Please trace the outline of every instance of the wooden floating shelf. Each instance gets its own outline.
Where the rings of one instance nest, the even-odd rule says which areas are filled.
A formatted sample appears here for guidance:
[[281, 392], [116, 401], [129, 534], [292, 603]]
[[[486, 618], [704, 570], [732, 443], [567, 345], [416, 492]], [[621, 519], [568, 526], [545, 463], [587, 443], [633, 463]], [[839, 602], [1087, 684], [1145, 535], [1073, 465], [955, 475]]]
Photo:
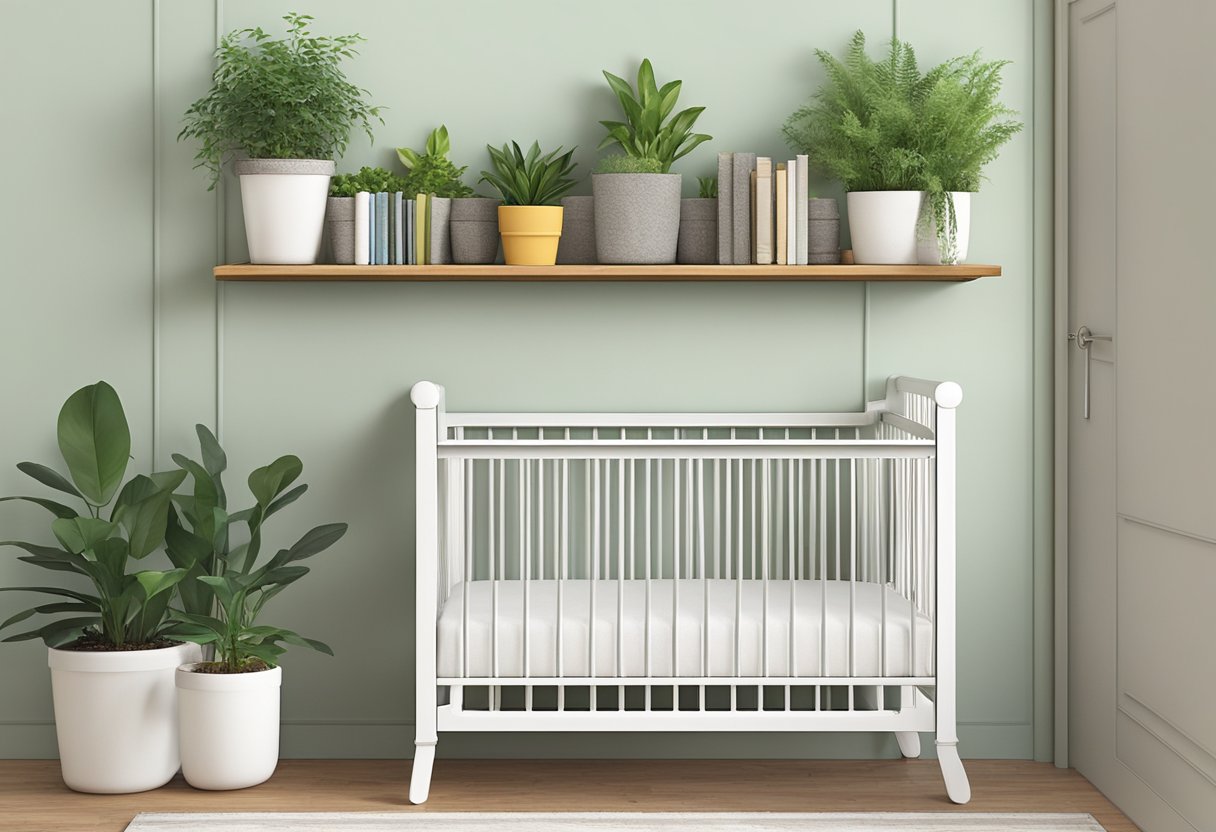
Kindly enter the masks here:
[[214, 267], [214, 278], [223, 281], [357, 281], [444, 282], [448, 281], [531, 282], [726, 281], [968, 281], [983, 277], [1000, 277], [1002, 272], [998, 265], [968, 264], [949, 266], [893, 265], [810, 265], [806, 266], [714, 265], [564, 265], [544, 267], [492, 265], [381, 266], [331, 265], [267, 265], [233, 264]]

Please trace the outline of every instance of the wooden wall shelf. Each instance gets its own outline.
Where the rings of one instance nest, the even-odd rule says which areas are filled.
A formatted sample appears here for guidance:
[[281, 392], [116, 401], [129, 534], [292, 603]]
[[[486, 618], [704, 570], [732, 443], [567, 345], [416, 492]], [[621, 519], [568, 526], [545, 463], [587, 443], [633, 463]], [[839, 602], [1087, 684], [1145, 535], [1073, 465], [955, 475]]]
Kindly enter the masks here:
[[996, 265], [970, 264], [951, 266], [887, 265], [734, 266], [730, 265], [571, 265], [536, 267], [494, 265], [390, 266], [317, 265], [301, 266], [234, 264], [214, 267], [214, 279], [225, 281], [389, 281], [420, 282], [471, 281], [501, 282], [524, 281], [609, 282], [630, 281], [968, 281], [983, 277], [1001, 277], [1001, 267]]

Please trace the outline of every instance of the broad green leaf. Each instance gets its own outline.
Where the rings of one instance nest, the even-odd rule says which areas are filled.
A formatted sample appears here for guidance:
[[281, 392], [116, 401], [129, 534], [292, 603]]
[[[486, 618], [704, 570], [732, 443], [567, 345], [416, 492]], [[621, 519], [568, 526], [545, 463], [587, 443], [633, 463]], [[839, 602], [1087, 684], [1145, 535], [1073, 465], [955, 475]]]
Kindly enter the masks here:
[[57, 518], [52, 524], [52, 531], [63, 547], [74, 554], [78, 554], [93, 550], [98, 543], [111, 537], [118, 529], [117, 524], [91, 517]]
[[331, 656], [334, 655], [333, 650], [325, 643], [312, 639], [301, 636], [289, 630], [280, 630], [280, 636], [283, 641], [289, 644], [300, 646], [304, 646]]
[[227, 460], [226, 455], [215, 436], [205, 425], [196, 424], [196, 432], [199, 439], [202, 458], [204, 468], [214, 477], [218, 477], [227, 467]]
[[295, 501], [305, 493], [308, 488], [308, 484], [301, 484], [284, 493], [266, 508], [264, 516], [268, 517]]
[[288, 557], [285, 562], [290, 563], [310, 557], [325, 550], [342, 538], [348, 529], [348, 524], [342, 523], [333, 523], [315, 527], [307, 532], [294, 544], [290, 547]]
[[286, 455], [277, 459], [269, 465], [255, 470], [249, 475], [248, 484], [251, 492], [260, 505], [267, 506], [285, 489], [298, 478], [302, 470], [302, 464], [298, 457], [291, 455]]
[[95, 627], [99, 625], [99, 619], [95, 616], [64, 619], [50, 623], [36, 630], [25, 632], [5, 638], [4, 642], [13, 642], [41, 638], [50, 647], [58, 647], [68, 643], [79, 637], [86, 627]]
[[42, 498], [23, 496], [8, 497], [0, 498], [0, 502], [11, 501], [24, 501], [38, 505], [53, 513], [57, 518], [66, 519], [77, 517], [78, 513], [70, 507], [54, 501]]
[[18, 587], [0, 587], [0, 591], [6, 591], [29, 592], [45, 594], [61, 597], [71, 598], [83, 602], [94, 603], [98, 603], [99, 599], [95, 596], [90, 595], [72, 590], [57, 587], [35, 586], [20, 586]]
[[130, 456], [131, 442], [129, 429], [120, 399], [112, 387], [103, 381], [82, 388], [69, 397], [60, 412], [57, 429], [59, 446], [73, 481], [85, 498], [95, 505], [104, 505], [108, 503], [122, 482]]
[[51, 488], [79, 498], [83, 500], [85, 498], [75, 486], [59, 473], [41, 464], [30, 462], [21, 462], [16, 467], [22, 472], [39, 482]]
[[67, 612], [97, 612], [97, 605], [78, 602], [58, 602], [34, 607], [15, 614], [0, 624], [0, 631], [14, 624], [26, 620], [36, 614], [42, 614], [46, 615]]
[[199, 582], [209, 587], [221, 604], [226, 608], [232, 605], [235, 597], [241, 588], [233, 579], [219, 576], [204, 576], [198, 578]]
[[155, 571], [149, 570], [136, 573], [135, 577], [143, 589], [146, 598], [152, 598], [160, 593], [173, 588], [185, 577], [187, 570], [178, 568], [173, 570], [163, 571]]

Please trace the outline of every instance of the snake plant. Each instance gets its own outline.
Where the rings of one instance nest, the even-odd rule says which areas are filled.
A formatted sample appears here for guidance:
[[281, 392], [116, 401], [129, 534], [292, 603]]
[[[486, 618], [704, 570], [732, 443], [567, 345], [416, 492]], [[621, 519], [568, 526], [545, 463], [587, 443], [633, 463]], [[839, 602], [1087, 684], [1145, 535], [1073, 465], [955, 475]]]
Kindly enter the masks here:
[[502, 194], [504, 206], [534, 206], [554, 204], [577, 183], [571, 175], [576, 165], [572, 160], [574, 147], [564, 153], [561, 147], [543, 154], [538, 142], [534, 142], [525, 155], [517, 142], [512, 141], [499, 148], [486, 145], [495, 171], [482, 171], [482, 178]]

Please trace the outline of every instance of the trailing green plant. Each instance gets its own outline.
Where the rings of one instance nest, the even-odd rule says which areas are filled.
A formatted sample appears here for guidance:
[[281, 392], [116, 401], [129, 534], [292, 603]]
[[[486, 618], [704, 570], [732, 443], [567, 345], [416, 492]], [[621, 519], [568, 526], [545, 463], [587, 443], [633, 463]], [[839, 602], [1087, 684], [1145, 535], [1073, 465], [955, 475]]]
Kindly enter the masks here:
[[698, 177], [699, 193], [699, 198], [716, 199], [719, 195], [719, 187], [717, 177]]
[[662, 166], [658, 159], [643, 157], [636, 157], [619, 154], [613, 154], [601, 158], [597, 164], [595, 172], [603, 174], [624, 173], [662, 173]]
[[538, 142], [534, 142], [525, 156], [517, 142], [505, 143], [501, 149], [486, 145], [495, 171], [482, 171], [481, 181], [487, 182], [500, 192], [504, 205], [553, 205], [577, 183], [571, 174], [577, 165], [572, 160], [575, 147], [564, 153], [562, 146], [548, 153], [542, 153]]
[[49, 498], [26, 496], [4, 497], [0, 501], [23, 501], [38, 505], [55, 516], [50, 526], [58, 547], [13, 540], [0, 543], [27, 552], [18, 560], [52, 571], [82, 576], [92, 584], [90, 592], [56, 586], [0, 587], [4, 591], [31, 592], [66, 600], [39, 605], [15, 614], [0, 625], [0, 630], [37, 615], [60, 616], [38, 628], [7, 637], [5, 642], [41, 638], [49, 647], [87, 646], [96, 649], [123, 649], [162, 645], [168, 629], [167, 614], [174, 587], [186, 576], [186, 569], [128, 571], [130, 566], [159, 550], [164, 542], [172, 492], [186, 476], [179, 471], [135, 475], [124, 484], [131, 448], [130, 431], [120, 399], [111, 385], [101, 381], [73, 392], [60, 411], [57, 423], [58, 444], [69, 477], [47, 466], [31, 462], [18, 463], [18, 469], [42, 485], [75, 498], [82, 506], [82, 511]]
[[359, 127], [372, 139], [371, 121], [380, 119], [380, 108], [367, 104], [368, 92], [347, 81], [341, 62], [356, 55], [355, 45], [365, 39], [361, 35], [315, 36], [308, 29], [313, 17], [292, 12], [283, 18], [287, 23], [287, 37], [276, 40], [259, 27], [234, 30], [223, 37], [215, 53], [217, 65], [213, 73], [211, 90], [189, 107], [178, 139], [198, 139], [202, 144], [194, 159], [211, 172], [210, 189], [218, 183], [223, 163], [235, 153], [244, 152], [251, 158], [294, 159], [332, 159], [345, 151], [352, 129]]
[[672, 164], [712, 137], [692, 132], [693, 126], [705, 107], [686, 108], [672, 116], [683, 82], [676, 79], [658, 88], [650, 60], [644, 58], [638, 71], [636, 93], [627, 81], [605, 70], [603, 74], [617, 97], [626, 121], [600, 121], [608, 132], [599, 145], [600, 150], [617, 143], [628, 156], [656, 159], [661, 163], [660, 172], [669, 172]]
[[433, 194], [440, 197], [457, 198], [473, 196], [473, 190], [460, 180], [468, 166], [458, 167], [446, 157], [451, 148], [447, 127], [441, 124], [428, 137], [425, 147], [425, 153], [421, 154], [409, 148], [403, 147], [396, 150], [398, 158], [407, 171], [405, 178], [406, 192], [410, 194]]
[[312, 528], [291, 545], [261, 563], [264, 522], [307, 492], [307, 484], [294, 484], [303, 471], [299, 457], [286, 455], [252, 472], [246, 481], [256, 503], [248, 508], [229, 513], [223, 480], [228, 458], [208, 428], [198, 424], [201, 461], [175, 453], [173, 460], [192, 481], [192, 491], [174, 495], [175, 510], [170, 514], [167, 536], [169, 556], [189, 574], [180, 586], [181, 608], [173, 611], [175, 637], [215, 647], [216, 661], [213, 671], [233, 673], [275, 666], [286, 645], [305, 646], [332, 655], [328, 645], [283, 628], [257, 623], [266, 602], [311, 571], [298, 562], [328, 549], [348, 531], [345, 523], [329, 523]]
[[791, 115], [783, 127], [787, 142], [850, 191], [913, 190], [926, 192], [926, 206], [921, 215], [921, 234], [935, 228], [943, 263], [956, 260], [957, 222], [949, 192], [978, 190], [983, 166], [994, 159], [1002, 146], [1023, 128], [1014, 111], [997, 102], [1005, 61], [982, 61], [978, 52], [945, 62], [921, 74], [912, 45], [892, 38], [886, 59], [876, 62], [867, 55], [864, 32], [856, 31], [842, 61], [821, 48], [815, 51], [827, 74], [827, 81], [810, 102]]
[[384, 192], [393, 193], [399, 191], [413, 196], [405, 179], [383, 168], [363, 166], [357, 173], [334, 175], [331, 179], [329, 197], [352, 197], [360, 192], [377, 193]]

